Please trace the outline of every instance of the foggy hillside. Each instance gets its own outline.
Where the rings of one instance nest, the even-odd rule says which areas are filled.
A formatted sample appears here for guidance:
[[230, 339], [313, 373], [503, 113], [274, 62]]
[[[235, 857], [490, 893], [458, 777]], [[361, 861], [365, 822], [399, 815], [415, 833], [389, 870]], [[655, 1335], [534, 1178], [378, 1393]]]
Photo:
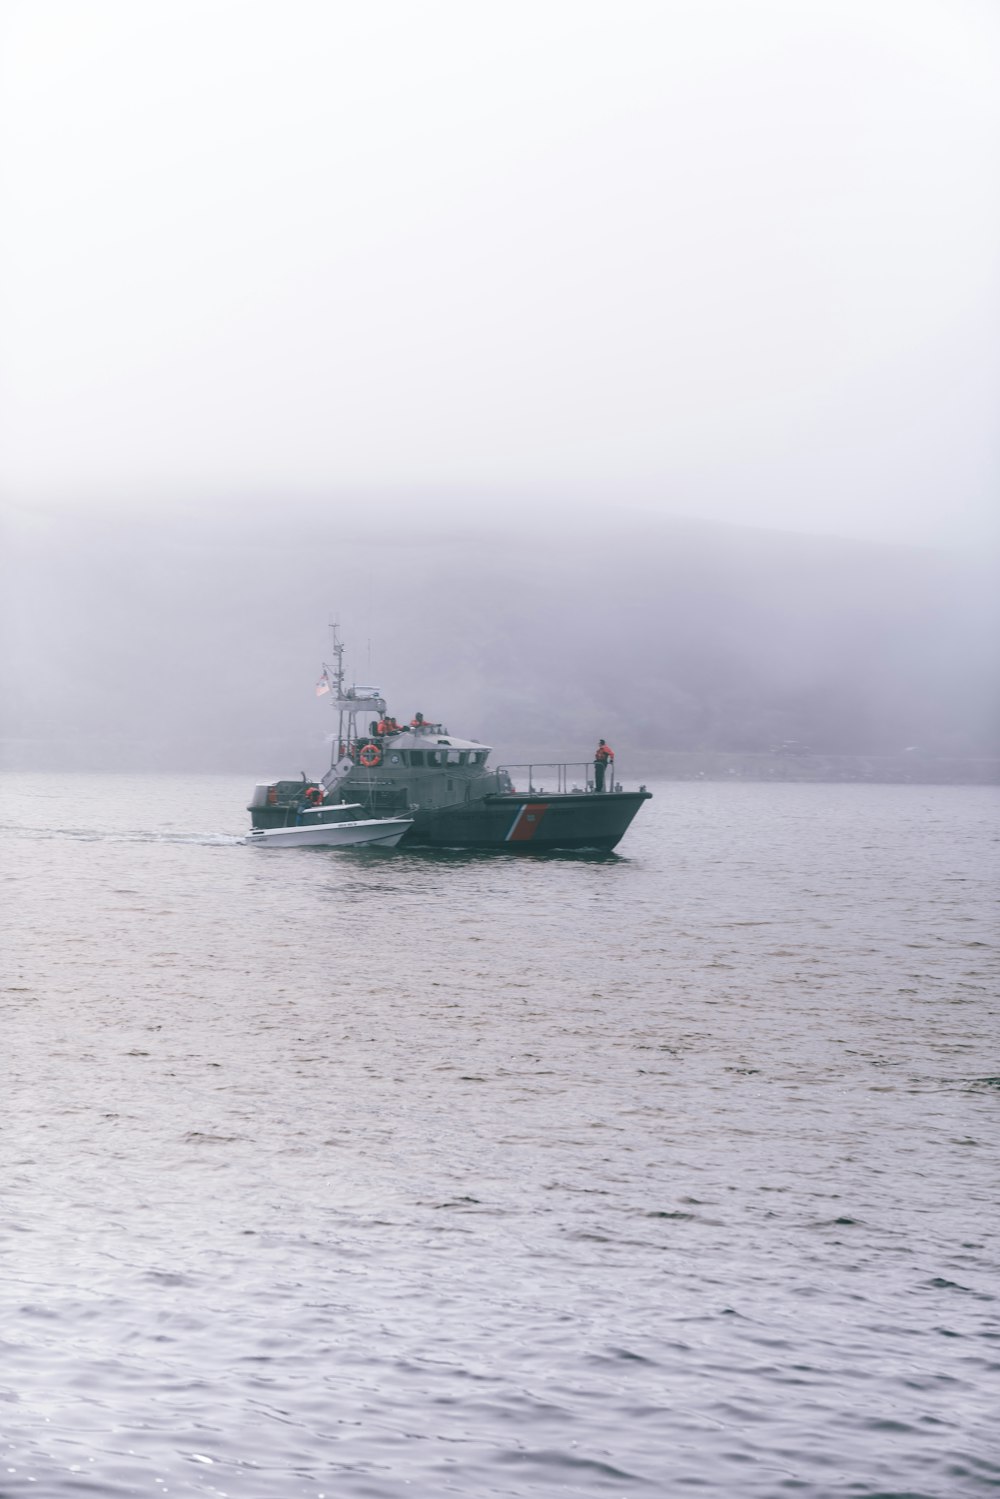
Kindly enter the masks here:
[[352, 677], [381, 685], [398, 717], [420, 710], [513, 759], [552, 756], [584, 758], [602, 733], [637, 770], [667, 750], [765, 751], [788, 739], [825, 753], [898, 754], [912, 745], [933, 756], [996, 756], [1000, 751], [997, 612], [986, 568], [924, 551], [702, 524], [636, 522], [613, 512], [578, 526], [534, 526], [524, 511], [480, 534], [455, 520], [448, 535], [415, 505], [372, 536], [360, 507], [332, 507], [323, 521], [277, 507], [271, 518], [153, 521], [15, 519], [4, 541], [1, 673], [3, 765], [44, 768], [234, 770], [260, 775], [324, 767], [331, 714], [313, 689], [329, 647], [328, 620], [340, 618]]

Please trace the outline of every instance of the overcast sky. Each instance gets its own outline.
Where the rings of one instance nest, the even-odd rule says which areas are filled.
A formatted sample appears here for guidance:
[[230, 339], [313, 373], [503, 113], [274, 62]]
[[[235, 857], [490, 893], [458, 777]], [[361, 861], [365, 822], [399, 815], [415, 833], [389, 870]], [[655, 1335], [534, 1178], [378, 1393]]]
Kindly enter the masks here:
[[504, 503], [577, 508], [640, 506], [676, 514], [869, 537], [966, 543], [997, 534], [1000, 463], [1000, 7], [991, 0], [512, 0], [351, 1], [9, 0], [3, 9], [0, 288], [0, 484], [14, 507], [203, 505], [275, 500], [432, 495], [462, 514]]

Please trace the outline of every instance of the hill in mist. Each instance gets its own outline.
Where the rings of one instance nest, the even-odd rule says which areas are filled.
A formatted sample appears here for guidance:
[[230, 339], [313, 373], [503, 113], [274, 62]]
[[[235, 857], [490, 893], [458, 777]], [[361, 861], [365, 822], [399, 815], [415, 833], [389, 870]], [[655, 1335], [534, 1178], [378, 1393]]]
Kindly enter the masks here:
[[312, 690], [328, 648], [327, 621], [340, 618], [354, 676], [379, 682], [400, 718], [419, 708], [459, 732], [493, 744], [505, 758], [586, 756], [602, 733], [639, 769], [666, 751], [764, 752], [789, 739], [826, 754], [895, 755], [913, 745], [929, 756], [994, 756], [1000, 753], [997, 608], [987, 568], [929, 552], [718, 526], [638, 523], [611, 511], [598, 523], [535, 526], [524, 513], [489, 529], [422, 523], [418, 506], [373, 535], [356, 512], [212, 521], [32, 521], [12, 524], [5, 553], [0, 680], [4, 764], [69, 768], [238, 770], [253, 773], [322, 769], [330, 714]]

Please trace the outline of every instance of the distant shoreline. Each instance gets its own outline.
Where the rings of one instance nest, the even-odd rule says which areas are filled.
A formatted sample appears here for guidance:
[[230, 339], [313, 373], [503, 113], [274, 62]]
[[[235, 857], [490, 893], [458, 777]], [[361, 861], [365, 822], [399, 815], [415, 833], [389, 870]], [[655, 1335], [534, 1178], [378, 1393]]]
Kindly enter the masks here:
[[654, 755], [648, 752], [620, 766], [625, 779], [647, 776], [652, 779], [727, 781], [905, 784], [1000, 785], [1000, 758], [937, 757], [913, 752], [894, 756], [826, 754], [817, 752], [798, 754], [704, 751], [664, 751]]
[[[737, 781], [777, 783], [1000, 785], [1000, 757], [934, 756], [917, 751], [891, 756], [830, 754], [820, 752], [630, 751], [627, 741], [618, 742], [617, 772], [625, 786], [645, 781]], [[317, 746], [264, 743], [248, 753], [245, 746], [231, 759], [214, 744], [159, 745], [158, 752], [146, 741], [76, 741], [72, 743], [22, 739], [0, 739], [0, 771], [17, 772], [119, 774], [229, 774], [246, 776], [249, 784], [267, 774], [269, 766], [307, 765], [313, 774], [326, 763], [327, 750], [317, 754]], [[564, 750], [538, 750], [529, 755], [498, 747], [491, 756], [492, 765], [532, 763], [538, 768], [572, 758]], [[581, 775], [587, 762], [576, 762]]]

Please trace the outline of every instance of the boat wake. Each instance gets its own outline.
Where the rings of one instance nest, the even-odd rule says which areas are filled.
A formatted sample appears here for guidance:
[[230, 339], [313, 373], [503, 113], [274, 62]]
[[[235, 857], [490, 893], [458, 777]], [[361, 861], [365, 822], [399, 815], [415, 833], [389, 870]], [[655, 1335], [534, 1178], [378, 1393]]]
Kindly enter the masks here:
[[42, 828], [23, 825], [0, 825], [0, 834], [12, 834], [31, 838], [67, 840], [71, 841], [205, 846], [240, 846], [244, 840], [240, 835], [196, 831], [178, 832], [147, 830], [110, 830], [67, 828]]

